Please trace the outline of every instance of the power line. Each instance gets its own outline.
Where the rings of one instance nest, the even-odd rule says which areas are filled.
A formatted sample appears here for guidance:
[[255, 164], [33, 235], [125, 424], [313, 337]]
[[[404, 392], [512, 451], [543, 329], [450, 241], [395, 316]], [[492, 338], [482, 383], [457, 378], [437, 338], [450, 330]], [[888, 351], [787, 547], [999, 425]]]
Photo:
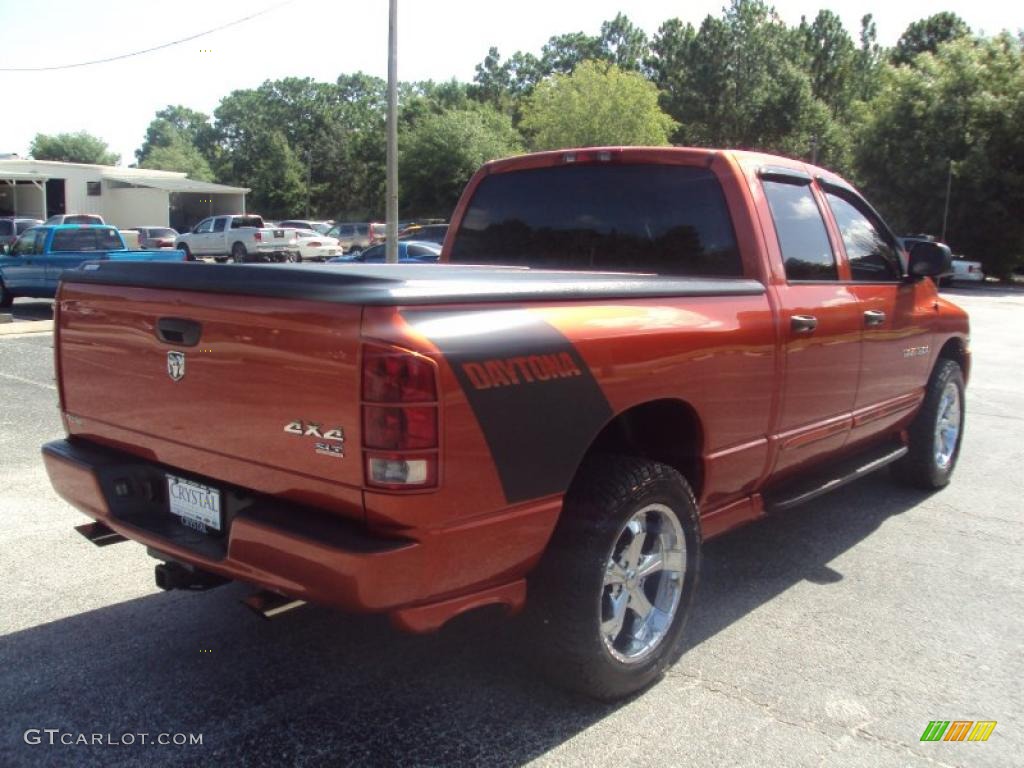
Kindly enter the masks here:
[[116, 61], [149, 53], [182, 44], [246, 22], [271, 12], [295, 2], [295, 0], [286, 0], [263, 10], [199, 33], [177, 40], [146, 49], [90, 61], [70, 64], [40, 67], [0, 67], [0, 72], [35, 72], [52, 71], [78, 68]]

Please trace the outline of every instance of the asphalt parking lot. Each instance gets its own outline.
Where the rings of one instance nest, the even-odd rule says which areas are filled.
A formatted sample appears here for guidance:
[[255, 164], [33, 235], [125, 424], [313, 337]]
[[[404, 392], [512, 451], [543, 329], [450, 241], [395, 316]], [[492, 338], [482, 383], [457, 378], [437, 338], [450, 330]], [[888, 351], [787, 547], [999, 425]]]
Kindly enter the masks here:
[[[38, 456], [39, 444], [61, 436], [52, 371], [52, 333], [0, 334], [0, 718], [0, 766], [326, 765], [651, 766], [1006, 766], [1021, 763], [1024, 720], [1024, 478], [1023, 292], [959, 289], [948, 293], [972, 313], [974, 366], [967, 397], [967, 430], [959, 468], [950, 488], [932, 495], [907, 490], [880, 473], [782, 516], [753, 525], [709, 544], [685, 654], [661, 684], [622, 705], [600, 705], [548, 688], [520, 654], [515, 626], [487, 615], [459, 622], [430, 637], [401, 636], [379, 617], [352, 617], [309, 606], [265, 623], [239, 604], [249, 590], [234, 584], [201, 594], [160, 592], [153, 584], [153, 561], [134, 543], [95, 548], [71, 529], [86, 519], [53, 494]], [[56, 729], [69, 734], [202, 734], [202, 745], [57, 745], [25, 743], [28, 729]], [[999, 722], [988, 742], [920, 742], [930, 720], [993, 720]]]

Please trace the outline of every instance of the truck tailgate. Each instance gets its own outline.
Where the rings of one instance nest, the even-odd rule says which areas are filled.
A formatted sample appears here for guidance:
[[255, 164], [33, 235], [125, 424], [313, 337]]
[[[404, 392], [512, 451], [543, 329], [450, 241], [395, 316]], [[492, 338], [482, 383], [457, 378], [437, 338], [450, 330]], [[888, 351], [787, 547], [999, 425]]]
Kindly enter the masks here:
[[360, 446], [358, 355], [361, 311], [360, 305], [116, 285], [63, 283], [59, 297], [57, 364], [69, 432], [222, 481], [337, 508], [328, 487], [348, 486], [351, 493], [339, 493], [337, 498], [357, 498], [362, 479]]

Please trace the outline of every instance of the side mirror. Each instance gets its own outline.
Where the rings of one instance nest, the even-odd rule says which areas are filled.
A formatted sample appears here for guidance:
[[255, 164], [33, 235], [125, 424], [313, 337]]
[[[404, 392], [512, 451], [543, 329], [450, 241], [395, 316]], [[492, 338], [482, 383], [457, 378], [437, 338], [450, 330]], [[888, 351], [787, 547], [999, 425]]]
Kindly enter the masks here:
[[928, 277], [939, 278], [953, 274], [952, 253], [948, 246], [939, 243], [929, 242], [917, 242], [911, 249], [909, 255], [909, 265], [908, 272], [911, 277]]

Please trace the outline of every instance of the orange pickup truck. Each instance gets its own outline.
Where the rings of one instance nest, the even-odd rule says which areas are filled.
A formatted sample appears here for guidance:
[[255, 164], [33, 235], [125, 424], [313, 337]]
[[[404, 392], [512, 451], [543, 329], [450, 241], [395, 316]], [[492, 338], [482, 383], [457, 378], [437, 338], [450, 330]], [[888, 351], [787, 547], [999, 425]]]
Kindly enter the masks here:
[[970, 355], [967, 315], [937, 294], [934, 280], [950, 271], [948, 252], [924, 242], [907, 254], [876, 212], [849, 184], [826, 170], [770, 155], [697, 149], [604, 148], [542, 153], [487, 164], [471, 180], [454, 214], [439, 265], [232, 265], [103, 263], [65, 274], [55, 309], [57, 379], [67, 438], [42, 447], [56, 491], [95, 521], [79, 529], [98, 545], [134, 539], [159, 559], [157, 582], [165, 588], [205, 588], [229, 579], [250, 583], [268, 614], [305, 600], [353, 611], [385, 612], [403, 630], [427, 631], [468, 610], [495, 604], [524, 611], [539, 657], [559, 682], [598, 697], [617, 698], [649, 685], [676, 659], [700, 570], [702, 541], [817, 496], [885, 465], [916, 486], [936, 489], [950, 481], [961, 443]]

